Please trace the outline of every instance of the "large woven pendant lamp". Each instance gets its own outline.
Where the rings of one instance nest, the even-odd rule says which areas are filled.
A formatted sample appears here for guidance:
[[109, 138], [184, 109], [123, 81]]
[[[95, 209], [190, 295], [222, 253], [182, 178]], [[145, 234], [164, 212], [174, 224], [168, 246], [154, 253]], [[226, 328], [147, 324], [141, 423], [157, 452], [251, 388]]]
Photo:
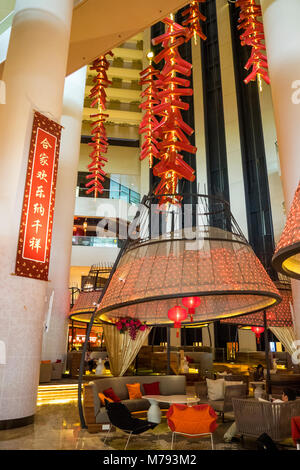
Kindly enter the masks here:
[[[293, 327], [293, 320], [291, 308], [293, 300], [292, 299], [292, 294], [290, 282], [286, 280], [280, 280], [274, 282], [277, 287], [282, 299], [280, 303], [268, 309], [266, 313], [266, 318], [268, 327]], [[242, 326], [251, 326], [264, 327], [264, 315], [263, 311], [262, 311], [251, 314], [222, 320], [222, 323], [226, 323], [235, 324]]]
[[[193, 321], [209, 321], [256, 312], [276, 304], [281, 300], [278, 290], [268, 275], [239, 228], [231, 213], [227, 202], [210, 196], [188, 194], [190, 203], [183, 206], [158, 205], [154, 196], [147, 197], [140, 211], [140, 217], [137, 225], [139, 236], [133, 240], [129, 240], [105, 292], [96, 315], [99, 319], [113, 323], [117, 318], [124, 317], [138, 318], [150, 325], [172, 324], [167, 312], [173, 307], [181, 304], [184, 297], [201, 297], [201, 303], [194, 309]], [[188, 325], [191, 321], [189, 316], [182, 323]]]
[[296, 279], [300, 279], [300, 182], [296, 191], [292, 205], [288, 215], [284, 229], [275, 251], [272, 261], [273, 266], [277, 271]]

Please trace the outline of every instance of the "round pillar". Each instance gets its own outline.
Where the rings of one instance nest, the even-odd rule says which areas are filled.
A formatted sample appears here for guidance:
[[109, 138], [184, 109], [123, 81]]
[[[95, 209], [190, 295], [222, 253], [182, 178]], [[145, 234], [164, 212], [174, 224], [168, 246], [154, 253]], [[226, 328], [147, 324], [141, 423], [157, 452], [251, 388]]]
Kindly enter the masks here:
[[0, 215], [2, 222], [0, 236], [0, 339], [5, 345], [7, 362], [0, 365], [0, 429], [25, 424], [31, 421], [35, 412], [42, 342], [42, 334], [47, 306], [46, 289], [48, 282], [14, 276], [14, 271], [28, 157], [33, 115], [33, 111], [37, 110], [56, 121], [60, 121], [73, 6], [73, 0], [52, 0], [48, 2], [41, 0], [17, 0], [8, 51], [2, 78], [6, 85], [6, 104], [0, 106]]
[[[299, 131], [300, 113], [300, 34], [299, 24], [300, 10], [300, 0], [261, 0], [262, 11], [269, 68], [275, 121], [277, 134], [282, 181], [285, 200], [286, 211], [288, 215], [299, 181], [300, 171], [299, 157], [300, 153], [300, 135]], [[292, 281], [292, 287], [295, 316], [295, 330], [297, 338], [300, 339], [300, 281]]]
[[67, 348], [68, 316], [70, 309], [70, 299], [69, 284], [72, 243], [72, 234], [74, 219], [75, 193], [77, 182], [78, 161], [79, 159], [83, 108], [86, 77], [86, 66], [66, 78], [65, 83], [61, 123], [63, 127], [61, 141], [54, 216], [52, 243], [50, 259], [49, 282], [47, 287], [48, 299], [54, 291], [52, 309], [48, 316], [47, 329], [44, 333], [43, 340], [42, 359], [54, 361], [58, 359], [65, 360]]

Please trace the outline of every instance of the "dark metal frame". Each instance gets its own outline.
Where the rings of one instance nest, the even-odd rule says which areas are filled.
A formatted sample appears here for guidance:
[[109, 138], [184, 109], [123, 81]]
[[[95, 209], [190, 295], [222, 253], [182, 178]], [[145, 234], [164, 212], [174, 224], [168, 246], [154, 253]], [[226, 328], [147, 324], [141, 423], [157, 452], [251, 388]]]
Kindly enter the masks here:
[[[82, 401], [82, 386], [84, 370], [85, 356], [87, 351], [87, 347], [89, 342], [89, 338], [94, 321], [96, 313], [98, 309], [97, 305], [92, 313], [90, 321], [87, 328], [86, 336], [82, 352], [79, 370], [78, 385], [78, 407], [81, 426], [84, 430], [87, 428], [83, 412]], [[114, 264], [112, 268], [108, 279], [104, 287], [101, 292], [99, 298], [98, 303], [99, 305], [109, 285], [112, 277], [127, 245], [130, 239], [129, 236], [123, 245], [120, 250]], [[135, 219], [139, 217], [140, 214], [139, 209], [135, 215]], [[146, 196], [143, 197], [142, 203], [143, 205]]]

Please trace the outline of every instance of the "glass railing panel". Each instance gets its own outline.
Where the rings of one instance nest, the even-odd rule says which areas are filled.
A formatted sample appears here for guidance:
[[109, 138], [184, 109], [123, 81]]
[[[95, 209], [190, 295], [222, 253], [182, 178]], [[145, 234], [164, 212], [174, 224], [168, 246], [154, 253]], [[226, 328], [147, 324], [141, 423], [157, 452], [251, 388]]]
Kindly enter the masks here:
[[79, 246], [100, 247], [119, 247], [120, 245], [120, 241], [116, 238], [97, 237], [89, 236], [73, 236], [72, 239], [72, 245], [75, 246]]

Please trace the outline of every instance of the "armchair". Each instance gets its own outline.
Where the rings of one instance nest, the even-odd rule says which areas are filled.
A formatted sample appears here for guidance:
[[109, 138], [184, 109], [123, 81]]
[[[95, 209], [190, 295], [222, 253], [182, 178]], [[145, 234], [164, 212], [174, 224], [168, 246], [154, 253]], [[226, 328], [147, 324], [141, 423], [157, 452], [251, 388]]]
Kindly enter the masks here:
[[224, 415], [225, 413], [233, 411], [233, 405], [232, 400], [234, 397], [247, 398], [247, 384], [235, 385], [228, 385], [224, 387], [224, 399], [218, 400], [210, 400], [208, 396], [208, 391], [206, 382], [196, 382], [195, 387], [197, 396], [200, 398], [201, 402], [207, 403], [212, 406], [214, 410], [220, 413], [223, 423], [224, 421]]
[[236, 397], [232, 399], [234, 412], [236, 421], [237, 431], [239, 434], [256, 438], [265, 433], [269, 435], [276, 443], [291, 436], [291, 421], [292, 417], [300, 415], [300, 399], [283, 403], [262, 402], [254, 399], [245, 399]]
[[212, 449], [214, 448], [213, 437], [213, 433], [217, 427], [217, 415], [211, 406], [207, 404], [189, 406], [185, 405], [175, 404], [168, 409], [167, 418], [168, 425], [172, 432], [171, 450], [173, 449], [174, 439], [177, 433], [179, 434], [191, 437], [204, 436], [210, 436]]
[[116, 402], [110, 403], [105, 399], [105, 404], [107, 412], [110, 422], [110, 427], [106, 435], [104, 442], [105, 443], [110, 433], [112, 426], [114, 426], [120, 429], [125, 433], [129, 434], [124, 450], [126, 450], [130, 439], [132, 435], [140, 434], [150, 429], [153, 429], [156, 425], [155, 423], [151, 423], [146, 420], [135, 418], [132, 417], [130, 412], [126, 406], [120, 402]]

